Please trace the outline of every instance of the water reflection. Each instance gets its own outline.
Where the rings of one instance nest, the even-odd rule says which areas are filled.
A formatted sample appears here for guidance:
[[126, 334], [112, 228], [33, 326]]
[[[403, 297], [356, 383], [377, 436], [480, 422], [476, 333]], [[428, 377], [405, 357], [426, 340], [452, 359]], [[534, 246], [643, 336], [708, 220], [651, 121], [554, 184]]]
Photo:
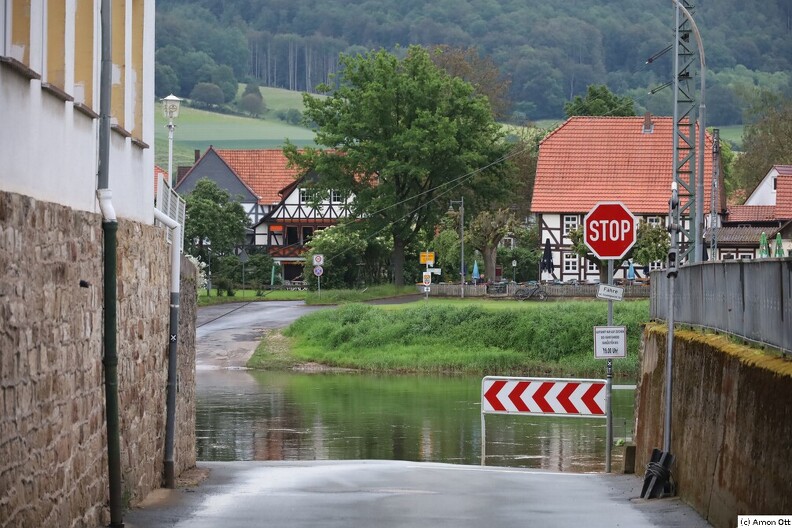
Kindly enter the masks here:
[[[481, 451], [480, 378], [413, 376], [384, 376], [349, 374], [316, 374], [238, 371], [202, 371], [197, 373], [197, 450], [199, 460], [307, 460], [380, 459], [479, 464]], [[530, 467], [561, 471], [601, 471], [604, 467], [605, 445], [605, 419], [525, 417], [487, 415], [487, 465]], [[630, 437], [632, 433], [634, 391], [614, 391], [614, 438]]]

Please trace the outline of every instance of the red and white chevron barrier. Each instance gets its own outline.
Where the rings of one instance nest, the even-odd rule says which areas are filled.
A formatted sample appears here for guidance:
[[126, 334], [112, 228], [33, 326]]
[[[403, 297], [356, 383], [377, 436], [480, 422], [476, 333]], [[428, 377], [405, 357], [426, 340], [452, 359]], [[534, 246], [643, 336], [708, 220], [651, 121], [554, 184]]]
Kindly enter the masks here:
[[595, 417], [606, 417], [606, 381], [590, 379], [562, 379], [499, 377], [485, 377], [482, 381], [482, 413], [541, 415], [557, 415]]

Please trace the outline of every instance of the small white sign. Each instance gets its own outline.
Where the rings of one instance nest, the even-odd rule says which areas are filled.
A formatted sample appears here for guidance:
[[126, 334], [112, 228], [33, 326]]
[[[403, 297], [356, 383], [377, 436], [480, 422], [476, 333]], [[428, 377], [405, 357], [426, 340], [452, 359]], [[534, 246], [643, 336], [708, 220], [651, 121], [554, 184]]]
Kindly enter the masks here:
[[609, 300], [621, 301], [623, 298], [624, 288], [616, 286], [605, 284], [600, 283], [598, 287], [597, 294], [597, 298]]
[[316, 266], [323, 266], [324, 264], [324, 255], [322, 254], [317, 254], [313, 255], [313, 265]]
[[429, 272], [434, 275], [441, 275], [441, 268], [430, 268], [432, 267], [428, 268], [427, 267], [426, 271]]
[[425, 286], [423, 289], [424, 293], [429, 293], [431, 288], [429, 286]]
[[427, 272], [423, 272], [423, 285], [426, 286], [430, 286], [431, 284], [431, 276], [432, 274], [430, 272], [426, 271]]
[[314, 266], [313, 272], [315, 276], [320, 277], [323, 273], [323, 268], [320, 266], [316, 266], [315, 268]]
[[599, 359], [620, 358], [626, 357], [626, 326], [594, 326], [594, 338], [595, 358]]

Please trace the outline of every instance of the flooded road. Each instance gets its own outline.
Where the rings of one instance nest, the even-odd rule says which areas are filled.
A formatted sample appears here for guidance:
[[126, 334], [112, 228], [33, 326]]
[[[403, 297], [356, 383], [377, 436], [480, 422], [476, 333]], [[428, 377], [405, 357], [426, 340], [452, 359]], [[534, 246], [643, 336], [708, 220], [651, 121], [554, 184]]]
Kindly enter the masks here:
[[[197, 375], [197, 452], [199, 460], [212, 461], [254, 460], [397, 460], [481, 464], [481, 426], [480, 403], [481, 378], [428, 376], [393, 376], [358, 374], [269, 372], [229, 370], [198, 370]], [[487, 415], [487, 465], [537, 468], [568, 472], [604, 471], [606, 420], [598, 419]], [[618, 440], [632, 437], [634, 390], [613, 390], [614, 438]]]

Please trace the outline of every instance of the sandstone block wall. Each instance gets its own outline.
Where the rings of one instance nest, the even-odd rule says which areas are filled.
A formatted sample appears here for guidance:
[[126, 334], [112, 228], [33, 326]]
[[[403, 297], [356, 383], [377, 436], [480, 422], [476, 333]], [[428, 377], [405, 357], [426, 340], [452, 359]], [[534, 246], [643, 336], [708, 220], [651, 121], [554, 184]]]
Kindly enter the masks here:
[[[101, 216], [0, 191], [0, 438], [0, 526], [97, 526], [108, 521], [107, 505], [108, 497], [103, 365], [103, 289]], [[118, 232], [118, 338], [122, 473], [125, 500], [132, 504], [162, 483], [169, 318], [169, 253], [162, 229], [121, 220]], [[195, 311], [194, 276], [181, 279], [184, 287], [180, 333], [180, 389], [177, 408], [177, 472], [194, 465], [194, 386], [194, 367]]]
[[[785, 359], [734, 343], [724, 336], [706, 335], [691, 331], [675, 330], [673, 370], [671, 452], [676, 458], [672, 471], [679, 496], [694, 507], [715, 527], [735, 527], [738, 514], [782, 514], [792, 512], [792, 466], [788, 463], [792, 446], [792, 363]], [[636, 473], [644, 472], [653, 448], [662, 448], [665, 407], [665, 366], [667, 330], [665, 326], [651, 324], [645, 329], [636, 414]]]

